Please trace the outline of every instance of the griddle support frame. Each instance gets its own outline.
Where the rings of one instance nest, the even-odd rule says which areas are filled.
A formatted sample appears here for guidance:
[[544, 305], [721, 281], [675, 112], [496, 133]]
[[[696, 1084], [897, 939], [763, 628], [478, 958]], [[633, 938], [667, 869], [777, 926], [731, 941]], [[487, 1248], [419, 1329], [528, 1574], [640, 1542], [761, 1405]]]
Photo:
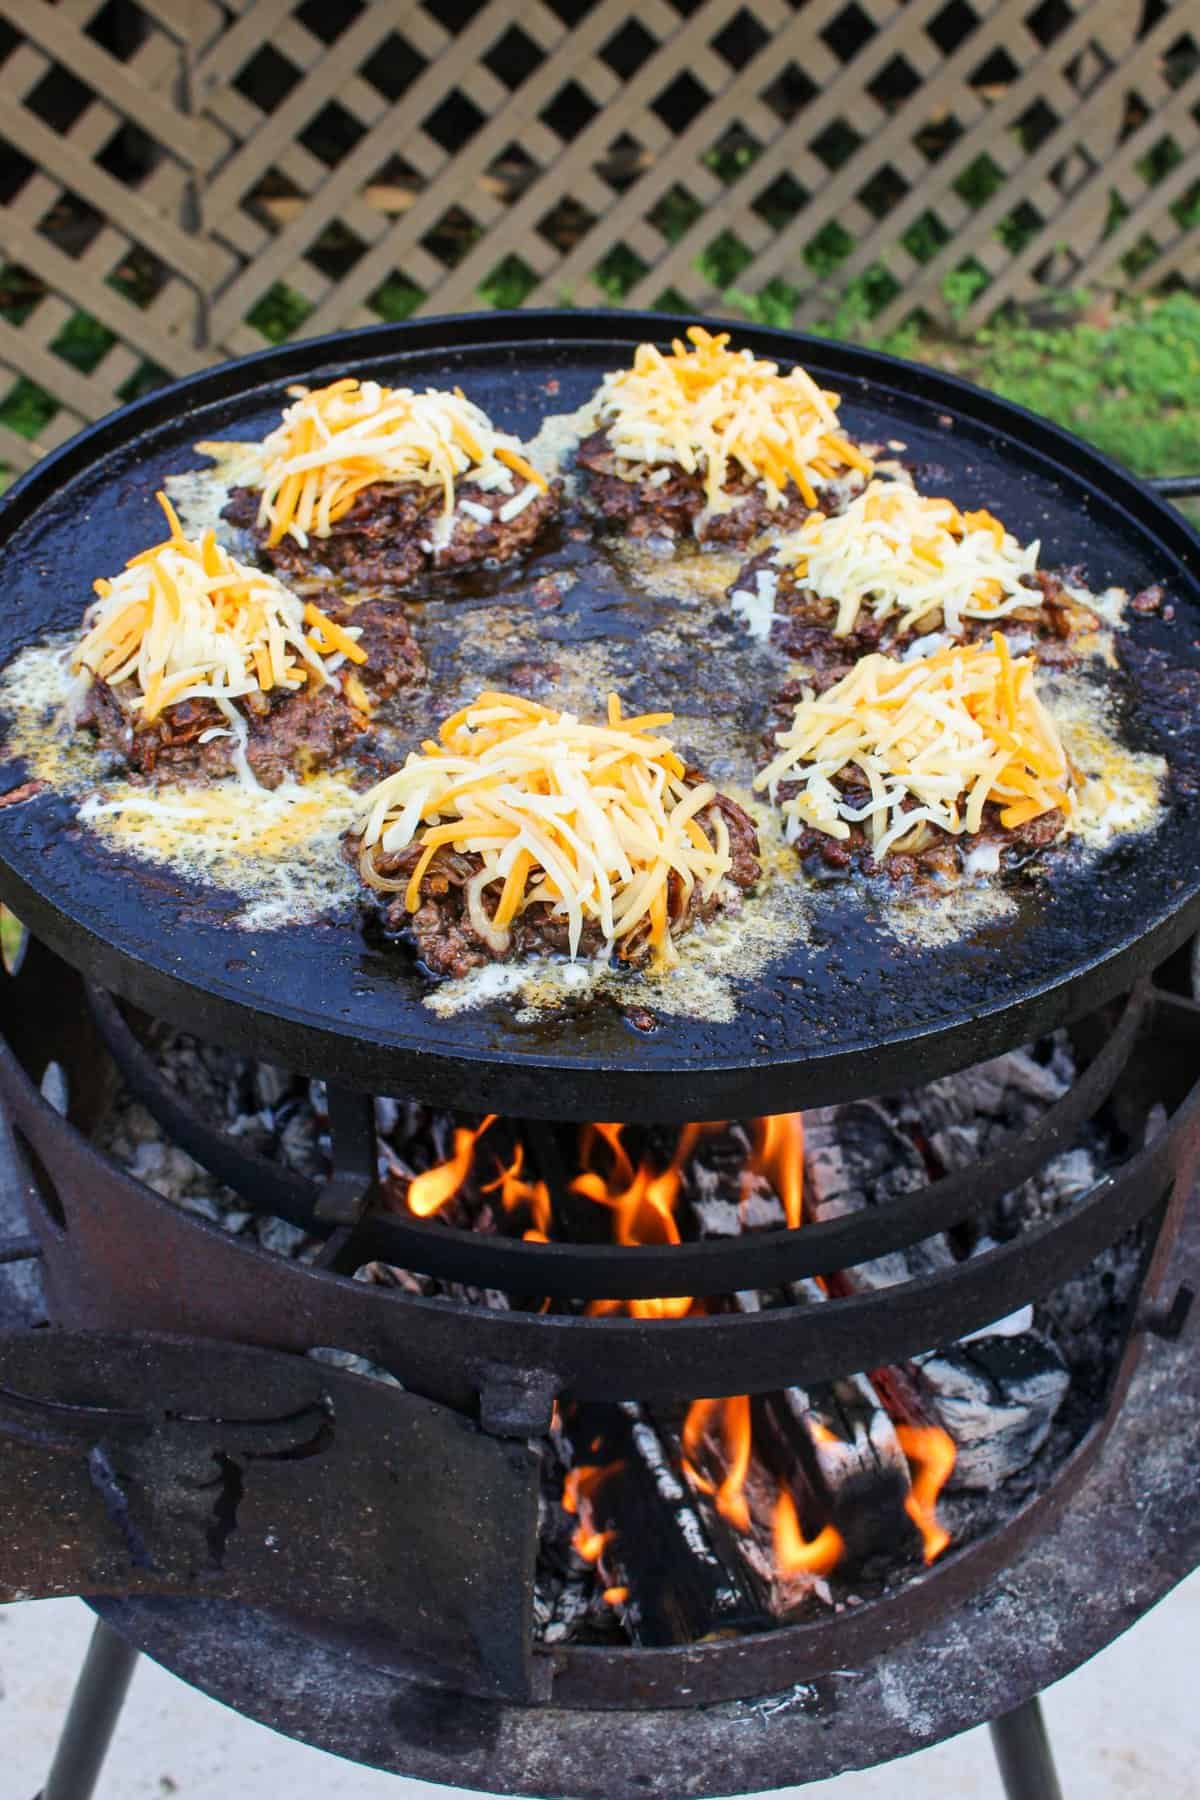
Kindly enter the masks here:
[[1039, 1696], [1035, 1695], [1021, 1706], [991, 1722], [989, 1730], [1007, 1800], [1064, 1800], [1059, 1781]]
[[109, 1625], [97, 1619], [58, 1742], [48, 1779], [36, 1800], [91, 1800], [116, 1728], [140, 1653]]

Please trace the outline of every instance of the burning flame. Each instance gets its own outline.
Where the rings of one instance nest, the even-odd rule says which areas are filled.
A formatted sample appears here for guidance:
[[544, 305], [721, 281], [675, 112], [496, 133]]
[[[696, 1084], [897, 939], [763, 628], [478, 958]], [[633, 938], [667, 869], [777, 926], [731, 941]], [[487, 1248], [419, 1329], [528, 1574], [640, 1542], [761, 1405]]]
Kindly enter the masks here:
[[[693, 1403], [685, 1420], [682, 1437], [686, 1474], [701, 1491], [713, 1494], [718, 1511], [742, 1534], [750, 1530], [750, 1513], [744, 1490], [750, 1462], [752, 1434], [749, 1395], [741, 1395], [723, 1399], [702, 1399]], [[718, 1409], [720, 1413], [720, 1431], [725, 1451], [725, 1476], [716, 1487], [696, 1467], [697, 1453]]]
[[[705, 1126], [689, 1125], [682, 1131], [669, 1167], [657, 1175], [644, 1160], [635, 1171], [621, 1139], [622, 1125], [601, 1123], [586, 1128], [581, 1138], [581, 1157], [587, 1165], [595, 1153], [597, 1139], [608, 1147], [613, 1165], [607, 1178], [589, 1166], [571, 1182], [569, 1190], [611, 1210], [614, 1215], [614, 1236], [620, 1245], [679, 1244], [681, 1239], [674, 1211], [680, 1191], [683, 1168]], [[692, 1307], [691, 1296], [673, 1296], [620, 1302], [598, 1301], [588, 1309], [596, 1314], [627, 1309], [631, 1316], [656, 1319], [684, 1317]]]
[[502, 1206], [506, 1212], [513, 1212], [523, 1205], [529, 1208], [534, 1225], [523, 1233], [524, 1239], [548, 1243], [551, 1220], [551, 1203], [548, 1187], [543, 1180], [529, 1181], [523, 1178], [524, 1156], [524, 1143], [518, 1140], [512, 1161], [507, 1168], [502, 1168], [496, 1179], [482, 1188], [483, 1193], [497, 1192]]
[[788, 1489], [781, 1489], [774, 1511], [772, 1533], [775, 1561], [780, 1573], [787, 1575], [802, 1573], [821, 1576], [830, 1573], [839, 1561], [844, 1551], [844, 1541], [832, 1525], [828, 1524], [809, 1542], [803, 1536], [794, 1500]]
[[578, 1465], [566, 1472], [562, 1501], [564, 1510], [573, 1515], [578, 1515], [580, 1508], [580, 1502], [591, 1498], [603, 1481], [624, 1468], [624, 1461], [618, 1460], [605, 1465]]
[[625, 1586], [613, 1586], [605, 1589], [602, 1596], [605, 1603], [615, 1607], [625, 1603], [629, 1596], [629, 1589]]
[[[752, 1453], [751, 1399], [744, 1395], [726, 1398], [697, 1400], [689, 1409], [681, 1435], [684, 1473], [698, 1490], [713, 1496], [717, 1509], [739, 1533], [746, 1535], [753, 1529], [746, 1488]], [[804, 1538], [794, 1500], [788, 1489], [781, 1486], [771, 1514], [771, 1532], [776, 1566], [782, 1575], [827, 1575], [844, 1554], [844, 1541], [832, 1524], [827, 1524], [810, 1542]], [[725, 1473], [719, 1485], [712, 1483], [695, 1464], [706, 1435], [715, 1434], [721, 1436]]]
[[605, 1548], [617, 1535], [614, 1530], [598, 1531], [589, 1518], [582, 1515], [581, 1508], [590, 1509], [590, 1500], [604, 1481], [624, 1468], [624, 1462], [619, 1460], [605, 1465], [578, 1465], [566, 1472], [561, 1505], [568, 1514], [580, 1517], [580, 1522], [572, 1537], [573, 1548], [588, 1562], [597, 1562]]
[[615, 1531], [597, 1531], [581, 1523], [573, 1535], [571, 1544], [587, 1562], [597, 1562], [605, 1547], [616, 1537]]
[[407, 1204], [412, 1214], [424, 1218], [435, 1213], [458, 1193], [470, 1173], [476, 1143], [495, 1121], [497, 1115], [487, 1115], [478, 1127], [472, 1130], [460, 1128], [454, 1132], [454, 1150], [450, 1159], [413, 1179], [408, 1189]]
[[754, 1149], [749, 1167], [751, 1172], [765, 1178], [774, 1189], [783, 1205], [787, 1227], [797, 1229], [802, 1221], [804, 1131], [802, 1113], [796, 1112], [762, 1117], [754, 1121]]
[[937, 1499], [956, 1462], [956, 1448], [950, 1436], [942, 1428], [897, 1424], [896, 1436], [910, 1465], [913, 1486], [904, 1506], [907, 1514], [920, 1531], [924, 1546], [924, 1561], [930, 1565], [947, 1547], [951, 1540], [949, 1532], [938, 1522], [936, 1514]]
[[[624, 1125], [607, 1121], [585, 1125], [580, 1136], [580, 1170], [569, 1189], [612, 1212], [614, 1241], [624, 1246], [678, 1244], [682, 1241], [676, 1214], [685, 1169], [703, 1135], [723, 1128], [724, 1121], [689, 1123], [680, 1132], [670, 1164], [659, 1173], [645, 1157], [635, 1168], [623, 1141]], [[748, 1193], [747, 1178], [753, 1174], [766, 1179], [779, 1195], [790, 1228], [801, 1222], [803, 1177], [803, 1116], [797, 1113], [764, 1117], [753, 1122], [754, 1146], [743, 1182], [743, 1201]], [[497, 1119], [489, 1114], [476, 1128], [455, 1130], [451, 1157], [411, 1180], [407, 1194], [408, 1209], [422, 1219], [436, 1213], [458, 1194], [470, 1174], [479, 1141]], [[496, 1195], [507, 1214], [527, 1207], [531, 1222], [523, 1234], [527, 1241], [549, 1242], [553, 1205], [546, 1181], [525, 1176], [525, 1144], [519, 1139], [507, 1168], [497, 1162], [497, 1176], [480, 1191]], [[637, 1300], [593, 1302], [588, 1311], [599, 1314], [626, 1311], [636, 1317], [660, 1319], [687, 1316], [695, 1301], [688, 1295]], [[607, 1162], [607, 1175], [596, 1164]]]

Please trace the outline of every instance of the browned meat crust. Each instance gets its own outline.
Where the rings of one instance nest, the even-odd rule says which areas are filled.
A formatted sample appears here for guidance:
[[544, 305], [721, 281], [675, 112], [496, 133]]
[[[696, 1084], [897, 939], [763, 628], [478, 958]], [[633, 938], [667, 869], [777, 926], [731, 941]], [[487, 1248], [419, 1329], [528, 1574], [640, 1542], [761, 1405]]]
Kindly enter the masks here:
[[[879, 621], [863, 606], [853, 630], [842, 638], [832, 635], [838, 609], [837, 602], [800, 585], [792, 571], [776, 568], [776, 617], [771, 628], [771, 641], [791, 656], [812, 666], [812, 685], [822, 691], [843, 677], [863, 655], [879, 651], [892, 655], [920, 637], [944, 629], [941, 610], [928, 614], [919, 624], [897, 632], [893, 619]], [[1074, 567], [1055, 573], [1040, 570], [1025, 580], [1031, 591], [1031, 601], [995, 621], [974, 618], [964, 621], [963, 642], [977, 642], [989, 638], [995, 629], [1028, 631], [1036, 640], [1039, 663], [1060, 666], [1075, 661], [1074, 640], [1083, 632], [1097, 629], [1099, 617], [1069, 597], [1065, 585], [1082, 586], [1086, 582], [1083, 570]], [[727, 591], [728, 597], [744, 591], [754, 595], [758, 571], [774, 567], [774, 552], [767, 551], [749, 559]]]
[[[810, 878], [824, 882], [846, 876], [855, 867], [867, 876], [885, 875], [895, 882], [907, 882], [918, 888], [941, 889], [959, 880], [968, 853], [994, 844], [999, 847], [1001, 872], [1013, 872], [1061, 834], [1066, 820], [1060, 810], [1051, 811], [1016, 828], [1005, 828], [1000, 822], [1001, 808], [990, 803], [984, 807], [981, 831], [970, 836], [956, 836], [924, 823], [922, 847], [913, 851], [894, 849], [880, 861], [875, 860], [864, 824], [850, 823], [848, 839], [838, 839], [810, 827], [803, 827], [792, 846]], [[853, 808], [864, 806], [871, 798], [858, 769], [850, 766], [832, 778]], [[781, 725], [790, 721], [792, 709], [804, 684], [796, 683], [782, 689], [774, 702]], [[801, 791], [797, 782], [782, 782], [776, 794], [780, 804]], [[773, 735], [768, 738], [771, 752], [776, 748]]]
[[[118, 754], [136, 778], [220, 778], [234, 768], [230, 738], [216, 738], [202, 745], [198, 740], [205, 732], [226, 722], [214, 703], [206, 699], [185, 701], [166, 708], [156, 721], [146, 726], [107, 683], [93, 679], [77, 719], [78, 728], [92, 733], [103, 747]], [[344, 665], [332, 685], [289, 692], [251, 693], [238, 702], [248, 722], [247, 761], [263, 787], [276, 788], [290, 773], [307, 774], [326, 766], [365, 729], [368, 719], [346, 697], [345, 684], [351, 670]], [[356, 604], [328, 592], [315, 596], [317, 604], [337, 623], [359, 625], [369, 662], [354, 671], [371, 698], [377, 702], [419, 679], [425, 670], [422, 656], [402, 611], [373, 599]]]
[[[700, 521], [707, 504], [702, 478], [674, 464], [662, 465], [672, 471], [668, 480], [654, 487], [645, 479], [635, 482], [622, 478], [606, 432], [600, 429], [581, 441], [575, 458], [585, 477], [585, 496], [592, 510], [608, 523], [637, 536], [657, 534], [677, 536], [694, 535], [702, 541], [745, 545], [766, 528], [781, 530], [800, 524], [811, 511], [790, 479], [785, 490], [783, 504], [772, 511], [761, 486], [739, 471], [724, 487], [737, 502], [731, 510]], [[833, 510], [832, 501], [818, 489], [818, 503], [825, 511]]]
[[[270, 549], [266, 543], [267, 532], [257, 524], [260, 490], [243, 486], [233, 488], [221, 516], [254, 537], [260, 557], [284, 578], [308, 575], [317, 567], [361, 584], [403, 584], [430, 567], [442, 569], [474, 566], [488, 560], [506, 562], [533, 543], [560, 510], [563, 484], [554, 481], [547, 492], [537, 496], [515, 518], [504, 523], [497, 515], [514, 495], [487, 491], [470, 484], [460, 487], [451, 541], [434, 553], [430, 547], [432, 530], [443, 501], [440, 490], [410, 485], [379, 485], [362, 490], [347, 513], [331, 527], [330, 535], [304, 550], [289, 536]], [[490, 523], [473, 518], [460, 507], [464, 500], [489, 512]]]
[[1012, 873], [1059, 836], [1065, 823], [1063, 812], [1056, 810], [1011, 830], [999, 825], [999, 809], [985, 806], [982, 831], [968, 838], [953, 837], [936, 827], [926, 827], [927, 842], [916, 852], [893, 850], [877, 863], [862, 825], [851, 824], [849, 839], [839, 840], [806, 827], [795, 840], [794, 847], [809, 876], [827, 880], [856, 867], [868, 876], [885, 875], [894, 882], [908, 882], [920, 888], [942, 888], [959, 880], [968, 853], [996, 843], [1000, 848], [1000, 871]]
[[[530, 907], [513, 922], [507, 954], [501, 959], [472, 927], [466, 897], [466, 885], [482, 866], [480, 857], [443, 848], [435, 855], [421, 882], [421, 905], [412, 916], [405, 909], [403, 892], [390, 895], [368, 890], [386, 933], [411, 941], [421, 962], [435, 976], [457, 977], [496, 960], [512, 961], [541, 953], [567, 954], [569, 949], [567, 922], [552, 916], [549, 906]], [[699, 815], [700, 823], [719, 809], [729, 829], [731, 861], [729, 880], [740, 890], [752, 888], [760, 874], [757, 833], [750, 817], [728, 797], [718, 793], [710, 807]], [[678, 937], [695, 923], [710, 918], [730, 903], [720, 890], [706, 903], [695, 889], [685, 901], [681, 882], [672, 874], [669, 889], [669, 919], [672, 935]], [[377, 859], [378, 873], [400, 882], [410, 876], [420, 856], [419, 843], [393, 856]], [[641, 931], [623, 942], [619, 955], [625, 966], [640, 967], [650, 959], [649, 921]], [[589, 920], [584, 926], [578, 954], [593, 957], [604, 943], [598, 926]], [[358, 867], [361, 839], [350, 835], [345, 842], [345, 854], [352, 867]], [[499, 895], [489, 891], [484, 899], [491, 912]]]

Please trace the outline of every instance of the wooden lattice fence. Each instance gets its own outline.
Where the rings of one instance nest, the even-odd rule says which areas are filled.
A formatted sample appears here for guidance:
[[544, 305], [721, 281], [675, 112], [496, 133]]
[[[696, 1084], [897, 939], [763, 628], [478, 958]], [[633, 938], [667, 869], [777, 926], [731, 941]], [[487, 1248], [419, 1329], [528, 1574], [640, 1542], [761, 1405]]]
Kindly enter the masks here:
[[847, 288], [881, 331], [918, 312], [971, 326], [1001, 302], [1051, 287], [1200, 281], [1200, 20], [1193, 0], [646, 0], [338, 0], [57, 0], [0, 4], [0, 86], [6, 154], [0, 170], [0, 460], [20, 467], [114, 405], [160, 380], [284, 336], [484, 304], [621, 304], [731, 313], [731, 293], [765, 294], [778, 318], [826, 318]]

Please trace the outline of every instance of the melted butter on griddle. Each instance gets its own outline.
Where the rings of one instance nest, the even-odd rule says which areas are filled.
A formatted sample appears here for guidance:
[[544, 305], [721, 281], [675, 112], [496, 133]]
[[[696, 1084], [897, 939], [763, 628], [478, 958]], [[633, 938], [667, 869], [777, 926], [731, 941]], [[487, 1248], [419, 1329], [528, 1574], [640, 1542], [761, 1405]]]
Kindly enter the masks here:
[[581, 440], [596, 428], [595, 403], [590, 400], [572, 413], [548, 415], [542, 422], [536, 435], [524, 445], [524, 452], [530, 462], [548, 478], [562, 477], [566, 493], [571, 496], [578, 490], [579, 478], [574, 467], [574, 454]]
[[[553, 960], [494, 965], [431, 989], [426, 1004], [443, 1016], [504, 998], [522, 1018], [575, 1006], [590, 994], [656, 1012], [727, 1021], [736, 1011], [739, 979], [752, 978], [790, 943], [807, 940], [814, 917], [827, 929], [844, 909], [873, 910], [889, 936], [925, 947], [960, 940], [1015, 909], [1002, 883], [985, 877], [911, 901], [854, 877], [824, 887], [807, 882], [771, 808], [747, 792], [761, 762], [770, 695], [800, 669], [778, 650], [730, 623], [726, 590], [752, 550], [682, 545], [668, 557], [659, 543], [615, 537], [576, 550], [570, 567], [560, 557], [534, 556], [516, 586], [482, 599], [451, 577], [402, 602], [429, 663], [428, 680], [395, 696], [375, 722], [382, 763], [396, 762], [442, 718], [485, 686], [504, 685], [587, 715], [614, 689], [633, 710], [675, 706], [673, 733], [683, 755], [750, 810], [761, 828], [763, 879], [736, 916], [721, 917], [679, 939], [680, 967], [665, 977]], [[169, 866], [197, 882], [232, 889], [241, 903], [231, 923], [283, 929], [335, 909], [344, 916], [360, 890], [340, 854], [340, 837], [355, 804], [349, 783], [334, 773], [266, 795], [223, 782], [212, 787], [148, 788], [105, 773], [112, 764], [59, 720], [71, 686], [64, 638], [22, 653], [0, 676], [0, 708], [12, 717], [8, 748], [26, 759], [30, 774], [86, 803], [85, 822], [121, 854]], [[1081, 676], [1052, 676], [1047, 697], [1084, 781], [1075, 832], [1040, 859], [1051, 875], [1056, 858], [1087, 859], [1121, 833], [1150, 830], [1162, 814], [1163, 762], [1122, 747], [1102, 685]], [[247, 554], [246, 537], [219, 519], [231, 486], [256, 478], [258, 445], [232, 442], [198, 444], [214, 466], [170, 477], [166, 484], [189, 532], [212, 528], [236, 553]], [[526, 451], [544, 472], [567, 474], [575, 445], [594, 423], [587, 407], [548, 419]], [[1080, 645], [1094, 668], [1113, 664], [1113, 631], [1122, 627], [1123, 589], [1092, 597], [1075, 592], [1102, 617], [1101, 629]], [[560, 604], [546, 609], [530, 603], [528, 589], [549, 572], [559, 586]], [[175, 821], [140, 807], [148, 792], [179, 805]], [[582, 580], [589, 598], [581, 611], [571, 592]], [[129, 802], [119, 814], [100, 809], [120, 799]]]
[[261, 476], [261, 446], [255, 442], [205, 441], [195, 444], [196, 451], [213, 459], [213, 467], [166, 476], [164, 485], [177, 511], [184, 529], [189, 535], [200, 536], [209, 528], [213, 529], [219, 541], [232, 550], [244, 549], [245, 534], [225, 522], [220, 515], [234, 486], [254, 485]]
[[1119, 835], [1143, 833], [1158, 824], [1163, 815], [1168, 765], [1162, 756], [1132, 750], [1120, 742], [1110, 716], [1111, 703], [1094, 686], [1077, 679], [1065, 679], [1044, 695], [1078, 779], [1076, 814], [1071, 827], [1072, 836], [1090, 849], [1102, 849]]
[[96, 757], [89, 741], [74, 733], [65, 714], [76, 686], [67, 664], [75, 634], [61, 633], [44, 643], [26, 648], [0, 673], [0, 708], [6, 717], [7, 728], [3, 734], [6, 753], [25, 760], [31, 778], [46, 782], [51, 787], [73, 793], [83, 792], [95, 782]]
[[25, 759], [30, 775], [78, 801], [80, 820], [115, 852], [168, 867], [203, 886], [230, 888], [242, 903], [231, 922], [248, 929], [270, 929], [305, 922], [356, 897], [359, 883], [340, 855], [340, 840], [353, 814], [357, 798], [346, 777], [326, 772], [305, 783], [289, 782], [274, 791], [244, 788], [231, 777], [205, 786], [165, 783], [152, 786], [105, 773], [108, 760], [86, 735], [73, 731], [67, 713], [75, 684], [66, 662], [73, 637], [65, 636], [52, 643], [27, 649], [0, 675], [0, 709], [10, 718], [6, 750]]
[[166, 864], [198, 882], [231, 888], [244, 902], [235, 922], [245, 929], [274, 929], [309, 920], [356, 897], [359, 884], [340, 854], [341, 839], [353, 817], [357, 797], [343, 778], [324, 772], [303, 783], [288, 782], [273, 791], [250, 792], [229, 780], [204, 788], [162, 783], [151, 791], [128, 783], [110, 783], [83, 801], [78, 815], [113, 847], [150, 861]]
[[752, 815], [758, 828], [763, 876], [756, 891], [744, 898], [739, 911], [720, 915], [676, 939], [680, 963], [668, 973], [615, 969], [607, 959], [575, 963], [541, 959], [521, 964], [491, 964], [458, 979], [442, 982], [424, 998], [428, 1008], [443, 1018], [503, 998], [518, 1006], [518, 1018], [526, 1022], [584, 999], [610, 999], [623, 1008], [722, 1022], [732, 1021], [738, 1011], [738, 983], [754, 978], [789, 945], [808, 938], [810, 898], [808, 887], [795, 879], [795, 860], [768, 808], [746, 792], [725, 788]]
[[[707, 548], [686, 544], [674, 550], [670, 539], [621, 538], [614, 544], [614, 555], [633, 581], [653, 595], [681, 603], [707, 602], [719, 608], [726, 608], [725, 594], [750, 556], [756, 553], [755, 547], [731, 550], [728, 546]], [[757, 540], [757, 549], [765, 548], [767, 539]]]

